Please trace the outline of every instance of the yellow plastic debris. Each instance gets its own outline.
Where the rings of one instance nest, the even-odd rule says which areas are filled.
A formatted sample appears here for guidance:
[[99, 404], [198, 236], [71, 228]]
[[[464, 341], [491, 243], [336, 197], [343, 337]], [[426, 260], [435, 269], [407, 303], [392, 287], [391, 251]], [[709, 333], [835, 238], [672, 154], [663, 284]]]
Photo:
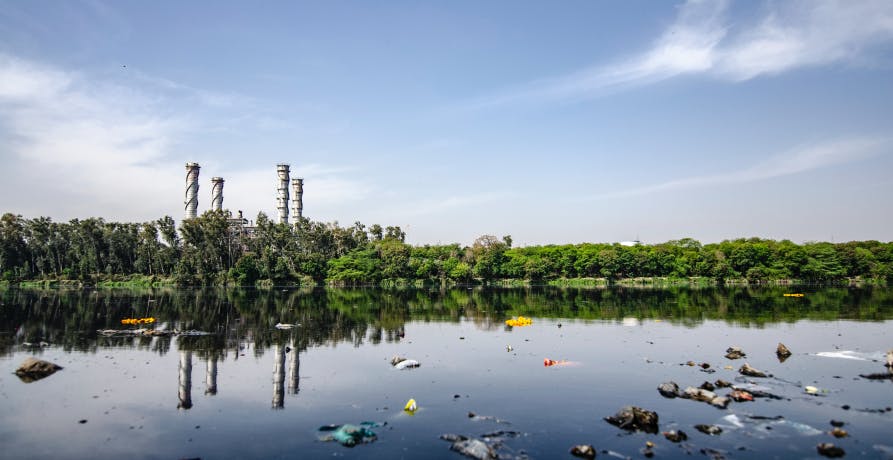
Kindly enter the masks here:
[[806, 393], [814, 395], [819, 393], [819, 389], [817, 387], [811, 386], [806, 386], [804, 389]]
[[409, 412], [407, 413], [413, 414], [418, 408], [417, 404], [415, 400], [411, 398], [407, 402], [404, 408], [404, 411]]
[[505, 321], [506, 325], [510, 326], [515, 327], [527, 326], [532, 324], [532, 320], [529, 318], [520, 315], [517, 319], [513, 318]]

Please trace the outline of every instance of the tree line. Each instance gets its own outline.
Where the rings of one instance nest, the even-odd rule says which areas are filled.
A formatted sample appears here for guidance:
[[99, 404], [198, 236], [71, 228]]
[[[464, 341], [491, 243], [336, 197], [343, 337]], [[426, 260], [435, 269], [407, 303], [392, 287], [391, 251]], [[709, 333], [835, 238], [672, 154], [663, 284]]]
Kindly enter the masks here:
[[753, 283], [783, 280], [830, 283], [852, 280], [893, 281], [893, 242], [859, 241], [842, 243], [812, 242], [802, 244], [758, 238], [739, 239], [707, 244], [688, 238], [661, 243], [627, 246], [615, 243], [592, 243], [513, 247], [511, 236], [482, 235], [470, 246], [455, 244], [414, 246], [405, 242], [406, 234], [398, 226], [362, 225], [342, 226], [303, 219], [296, 224], [277, 224], [261, 213], [249, 233], [225, 211], [209, 211], [196, 218], [183, 221], [178, 228], [170, 216], [143, 223], [108, 222], [101, 218], [55, 222], [47, 217], [28, 219], [7, 212], [0, 219], [0, 282], [18, 283], [36, 280], [71, 280], [86, 284], [125, 279], [183, 285], [302, 285], [463, 284], [504, 282], [508, 279], [542, 284], [584, 279], [609, 283], [638, 278], [700, 279], [719, 282], [732, 280]]

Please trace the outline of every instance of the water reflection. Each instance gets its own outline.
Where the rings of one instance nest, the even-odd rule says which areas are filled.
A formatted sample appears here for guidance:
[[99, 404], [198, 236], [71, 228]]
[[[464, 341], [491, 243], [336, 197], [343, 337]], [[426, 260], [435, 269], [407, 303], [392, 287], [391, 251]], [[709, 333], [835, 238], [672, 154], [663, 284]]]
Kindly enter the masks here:
[[206, 367], [206, 386], [205, 395], [217, 395], [217, 363], [218, 359], [217, 356], [213, 356], [207, 360]]
[[299, 390], [299, 369], [300, 363], [299, 352], [296, 347], [296, 339], [292, 343], [291, 355], [289, 360], [288, 383], [288, 393], [294, 395], [298, 394]]
[[[340, 289], [291, 290], [188, 290], [166, 289], [132, 290], [31, 290], [9, 289], [0, 292], [0, 355], [8, 355], [15, 349], [34, 348], [38, 353], [42, 342], [64, 349], [92, 352], [104, 347], [128, 347], [151, 350], [162, 356], [170, 351], [173, 337], [104, 337], [96, 330], [127, 328], [119, 323], [122, 318], [150, 316], [158, 317], [158, 330], [195, 330], [207, 332], [209, 336], [179, 336], [177, 349], [195, 351], [208, 362], [206, 381], [208, 394], [216, 393], [216, 361], [232, 355], [233, 359], [253, 347], [255, 357], [273, 348], [276, 376], [284, 367], [286, 346], [293, 350], [288, 363], [288, 392], [298, 392], [299, 353], [313, 346], [342, 342], [360, 346], [366, 341], [373, 343], [400, 341], [407, 321], [456, 321], [469, 318], [479, 329], [492, 330], [504, 327], [504, 319], [515, 315], [590, 320], [659, 319], [691, 328], [708, 320], [720, 320], [749, 327], [804, 319], [825, 320], [847, 319], [873, 321], [893, 318], [893, 290], [882, 287], [810, 289], [803, 298], [782, 297], [791, 287], [748, 288], [594, 289], [537, 288], [424, 290]], [[277, 330], [272, 326], [279, 322], [300, 324], [294, 330]]]
[[274, 353], [273, 391], [272, 408], [276, 409], [280, 409], [284, 407], [283, 399], [284, 395], [285, 369], [285, 347], [280, 344], [273, 345]]
[[[694, 424], [718, 422], [725, 415], [706, 405], [662, 398], [654, 388], [665, 379], [691, 386], [710, 378], [736, 379], [737, 371], [722, 365], [725, 347], [738, 344], [752, 354], [754, 366], [780, 377], [761, 382], [786, 399], [743, 403], [737, 415], [782, 416], [785, 423], [821, 428], [831, 419], [844, 419], [862, 446], [873, 446], [889, 438], [888, 385], [856, 376], [883, 371], [879, 353], [888, 348], [888, 320], [893, 318], [893, 289], [871, 288], [811, 289], [803, 299], [782, 297], [789, 289], [529, 289], [384, 290], [375, 289], [280, 291], [236, 290], [56, 291], [0, 290], [0, 353], [11, 367], [30, 354], [58, 361], [68, 369], [36, 386], [13, 381], [1, 389], [9, 408], [0, 419], [0, 437], [11, 441], [14, 458], [61, 457], [82, 458], [104, 445], [96, 458], [116, 458], [136, 451], [156, 458], [273, 458], [299, 451], [313, 459], [349, 452], [336, 445], [318, 442], [314, 432], [322, 424], [385, 419], [392, 427], [382, 431], [382, 441], [351, 452], [370, 457], [428, 456], [449, 459], [454, 455], [437, 435], [448, 432], [482, 435], [495, 427], [467, 419], [470, 410], [512, 421], [512, 429], [525, 434], [509, 440], [512, 447], [539, 457], [553, 458], [581, 440], [579, 426], [585, 426], [590, 439], [606, 439], [604, 448], [625, 454], [641, 451], [641, 436], [617, 436], [615, 428], [598, 420], [626, 404], [640, 404], [690, 432]], [[782, 449], [791, 457], [814, 455], [816, 438], [770, 438], [771, 432], [751, 427], [734, 427], [720, 437], [693, 439], [693, 446], [732, 451], [745, 444], [772, 453]], [[102, 335], [99, 329], [129, 329], [120, 319], [144, 316], [158, 317], [157, 328], [168, 331], [200, 331], [207, 334]], [[422, 369], [404, 372], [392, 369], [386, 362], [395, 352], [425, 361]], [[427, 411], [419, 418], [402, 416], [403, 400], [417, 397]], [[791, 346], [795, 356], [783, 366], [776, 366], [775, 343], [782, 339]], [[857, 350], [867, 358], [861, 361], [825, 357], [817, 352]], [[534, 327], [507, 329], [505, 319], [521, 315], [534, 318]], [[689, 360], [712, 363], [718, 375], [707, 377], [700, 368], [679, 365]], [[55, 394], [64, 404], [33, 404], [37, 394]], [[543, 367], [543, 358], [572, 361], [578, 366]], [[820, 395], [804, 394], [805, 383], [829, 391]], [[664, 458], [684, 458], [686, 451], [664, 449]], [[79, 419], [90, 419], [74, 437], [69, 433]], [[232, 437], [247, 427], [252, 442]], [[294, 329], [277, 330], [276, 323], [293, 323]], [[30, 450], [49, 441], [52, 451]], [[173, 408], [173, 384], [177, 380], [177, 409]], [[193, 395], [193, 371], [197, 372], [197, 395]], [[775, 436], [789, 435], [773, 424]]]
[[179, 397], [178, 409], [189, 409], [192, 407], [191, 388], [192, 358], [192, 351], [180, 351], [178, 389], [178, 399]]

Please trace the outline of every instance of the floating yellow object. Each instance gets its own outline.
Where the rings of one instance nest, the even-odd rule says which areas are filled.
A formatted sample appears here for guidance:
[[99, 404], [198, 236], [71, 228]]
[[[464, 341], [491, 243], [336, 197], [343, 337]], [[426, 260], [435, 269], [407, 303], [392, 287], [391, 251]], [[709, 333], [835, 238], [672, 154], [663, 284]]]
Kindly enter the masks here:
[[411, 398], [407, 402], [403, 410], [409, 413], [412, 414], [418, 409], [417, 404], [415, 400]]
[[153, 323], [157, 320], [153, 317], [148, 317], [144, 318], [126, 318], [121, 320], [121, 323], [125, 325], [130, 325], [149, 324]]
[[506, 325], [514, 327], [527, 326], [532, 324], [532, 319], [522, 316], [520, 316], [516, 319], [510, 319], [505, 321]]
[[804, 389], [806, 393], [815, 395], [819, 393], [819, 389], [817, 387], [811, 386], [806, 386]]
[[802, 293], [784, 293], [783, 296], [786, 297], [803, 297], [806, 295]]

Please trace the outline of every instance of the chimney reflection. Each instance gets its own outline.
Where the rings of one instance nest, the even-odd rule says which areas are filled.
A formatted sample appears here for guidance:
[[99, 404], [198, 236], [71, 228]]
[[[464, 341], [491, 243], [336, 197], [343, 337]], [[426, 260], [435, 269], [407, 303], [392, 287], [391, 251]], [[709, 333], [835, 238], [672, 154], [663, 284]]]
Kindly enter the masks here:
[[207, 360], [206, 377], [206, 386], [205, 395], [217, 395], [217, 355], [211, 357]]
[[291, 355], [289, 359], [288, 388], [288, 394], [297, 394], [299, 391], [299, 368], [300, 364], [299, 359], [299, 351], [297, 347], [297, 341], [295, 338], [292, 343]]
[[191, 391], [192, 353], [192, 351], [180, 351], [179, 372], [179, 386], [178, 390], [179, 401], [178, 408], [187, 409], [192, 408]]
[[280, 409], [284, 407], [284, 401], [285, 363], [285, 347], [279, 344], [274, 344], [274, 359], [275, 357], [273, 376], [273, 390], [272, 409]]

